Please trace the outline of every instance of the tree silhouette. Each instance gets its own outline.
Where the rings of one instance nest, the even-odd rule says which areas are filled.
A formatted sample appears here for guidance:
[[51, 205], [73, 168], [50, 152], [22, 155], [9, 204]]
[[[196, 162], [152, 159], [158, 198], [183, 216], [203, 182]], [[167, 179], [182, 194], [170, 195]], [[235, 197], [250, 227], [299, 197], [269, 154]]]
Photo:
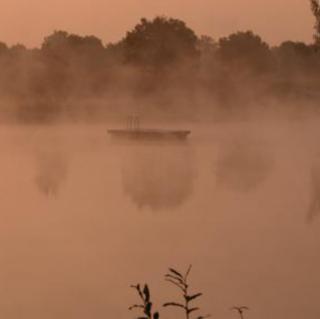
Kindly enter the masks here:
[[271, 53], [268, 46], [261, 38], [250, 31], [245, 32], [239, 32], [232, 34], [228, 37], [220, 39], [219, 43], [218, 56], [221, 60], [228, 68], [232, 72], [242, 71], [247, 73], [250, 72], [254, 74], [259, 74], [268, 70], [271, 63]]
[[158, 115], [173, 115], [179, 118], [186, 117], [193, 119], [212, 115], [216, 112], [239, 109], [244, 106], [264, 105], [272, 100], [282, 107], [291, 106], [293, 101], [312, 106], [318, 106], [319, 97], [320, 63], [319, 55], [320, 37], [320, 0], [309, 0], [315, 20], [315, 42], [311, 45], [301, 42], [286, 41], [272, 49], [257, 35], [250, 31], [234, 33], [217, 41], [207, 36], [198, 37], [182, 20], [162, 16], [149, 20], [144, 18], [118, 42], [105, 46], [100, 39], [94, 36], [82, 36], [62, 31], [56, 31], [45, 38], [40, 48], [29, 49], [21, 45], [10, 46], [0, 41], [0, 97], [12, 102], [12, 107], [8, 110], [8, 103], [3, 103], [3, 109], [10, 120], [29, 121], [44, 121], [58, 119], [62, 114], [73, 120], [82, 118], [99, 119], [101, 114], [109, 115], [120, 110], [127, 115], [132, 113], [132, 106], [136, 104], [123, 102], [132, 99], [146, 106], [144, 111]]
[[314, 26], [315, 32], [314, 37], [316, 45], [320, 46], [320, 4], [318, 0], [310, 0], [311, 6], [312, 11], [316, 21]]
[[6, 54], [8, 51], [8, 47], [4, 42], [0, 42], [0, 56]]
[[83, 37], [62, 31], [56, 31], [44, 39], [41, 50], [43, 58], [47, 67], [47, 79], [49, 79], [51, 85], [50, 87], [56, 94], [62, 97], [74, 94], [74, 93], [84, 95], [86, 92], [95, 93], [97, 85], [101, 85], [106, 58], [105, 51], [102, 41], [94, 36], [85, 36]]
[[135, 26], [134, 30], [130, 31], [123, 40], [123, 48], [126, 62], [144, 66], [161, 67], [171, 65], [176, 62], [180, 61], [197, 56], [197, 37], [193, 31], [181, 20], [164, 17], [157, 17], [151, 21], [143, 18], [138, 25]]
[[287, 75], [291, 77], [295, 75], [301, 75], [315, 71], [315, 66], [318, 59], [315, 55], [315, 51], [313, 46], [300, 42], [286, 41], [282, 43], [281, 42], [280, 46], [274, 49], [274, 54], [278, 64], [278, 68], [283, 75]]

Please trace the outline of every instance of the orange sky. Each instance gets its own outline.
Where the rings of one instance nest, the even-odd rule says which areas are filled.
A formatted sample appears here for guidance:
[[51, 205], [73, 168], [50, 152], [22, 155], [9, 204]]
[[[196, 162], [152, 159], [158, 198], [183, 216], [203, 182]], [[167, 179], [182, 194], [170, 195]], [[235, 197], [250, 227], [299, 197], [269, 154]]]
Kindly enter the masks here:
[[56, 29], [60, 29], [79, 34], [95, 34], [105, 42], [115, 41], [121, 38], [127, 30], [133, 27], [141, 16], [150, 17], [160, 14], [176, 17], [184, 20], [199, 34], [207, 34], [216, 38], [230, 33], [237, 30], [252, 29], [270, 43], [274, 44], [287, 39], [300, 40], [310, 42], [312, 38], [312, 28], [313, 20], [310, 12], [308, 0], [163, 0], [159, 1], [151, 0], [1, 0], [0, 22], [1, 20], [0, 40], [10, 44], [23, 43], [30, 47], [37, 46], [41, 43], [44, 36], [49, 34]]

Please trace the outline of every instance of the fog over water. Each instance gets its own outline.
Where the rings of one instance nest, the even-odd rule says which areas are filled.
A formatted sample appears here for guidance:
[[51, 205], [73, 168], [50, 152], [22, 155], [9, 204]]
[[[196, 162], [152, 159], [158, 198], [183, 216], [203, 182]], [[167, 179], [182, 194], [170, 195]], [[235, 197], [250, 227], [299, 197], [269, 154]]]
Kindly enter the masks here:
[[243, 304], [250, 306], [249, 318], [306, 318], [315, 319], [319, 317], [320, 264], [319, 235], [320, 211], [318, 205], [320, 198], [320, 171], [319, 118], [300, 120], [271, 120], [215, 123], [211, 125], [183, 124], [193, 132], [186, 144], [147, 143], [117, 143], [107, 136], [107, 125], [25, 126], [1, 126], [0, 131], [0, 144], [2, 152], [0, 159], [0, 316], [7, 319], [74, 318], [130, 318], [134, 315], [128, 312], [127, 307], [136, 300], [128, 285], [148, 281], [162, 316], [172, 318], [176, 314], [160, 307], [166, 296], [176, 292], [162, 279], [169, 265], [184, 269], [189, 263], [193, 263], [192, 284], [205, 294], [200, 305], [215, 318], [231, 318], [237, 315], [228, 310], [232, 305]]

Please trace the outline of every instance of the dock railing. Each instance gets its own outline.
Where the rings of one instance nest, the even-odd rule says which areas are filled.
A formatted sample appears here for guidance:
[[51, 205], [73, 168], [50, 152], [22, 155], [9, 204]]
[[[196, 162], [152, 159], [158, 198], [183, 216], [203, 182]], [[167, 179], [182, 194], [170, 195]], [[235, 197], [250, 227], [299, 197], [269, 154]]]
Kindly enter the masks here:
[[139, 116], [133, 115], [135, 116], [129, 116], [127, 119], [127, 129], [129, 130], [136, 131], [140, 129], [140, 120]]

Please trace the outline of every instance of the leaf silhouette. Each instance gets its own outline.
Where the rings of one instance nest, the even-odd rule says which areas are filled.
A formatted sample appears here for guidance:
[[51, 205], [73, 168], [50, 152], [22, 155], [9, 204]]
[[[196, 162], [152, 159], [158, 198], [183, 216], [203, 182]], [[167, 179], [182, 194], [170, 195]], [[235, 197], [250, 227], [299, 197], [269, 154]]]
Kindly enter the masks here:
[[129, 306], [129, 310], [132, 310], [136, 308], [144, 308], [144, 306], [142, 305], [138, 305], [136, 304], [134, 305], [130, 307]]
[[158, 312], [154, 313], [153, 315], [152, 310], [153, 305], [151, 301], [151, 296], [149, 288], [147, 284], [144, 285], [142, 291], [140, 283], [136, 285], [131, 285], [131, 287], [135, 289], [138, 293], [143, 302], [141, 303], [143, 304], [135, 304], [130, 307], [129, 306], [129, 310], [134, 310], [132, 309], [139, 308], [143, 312], [142, 316], [135, 318], [138, 319], [159, 319], [160, 316]]
[[182, 279], [183, 279], [183, 277], [181, 273], [180, 273], [176, 270], [172, 268], [169, 268], [170, 271]]
[[136, 284], [138, 285], [132, 285], [129, 287], [136, 289], [139, 295], [142, 299], [144, 299], [143, 296], [141, 289], [140, 284]]
[[185, 309], [185, 306], [179, 303], [173, 302], [169, 302], [162, 305], [164, 306], [162, 307], [173, 306], [179, 307]]
[[145, 307], [145, 309], [144, 313], [149, 317], [151, 317], [151, 315], [152, 303], [150, 302], [148, 302]]
[[188, 309], [187, 312], [189, 313], [199, 310], [199, 308], [197, 307], [193, 307], [195, 308]]
[[144, 287], [143, 294], [144, 292], [145, 297], [145, 301], [148, 302], [150, 301], [150, 293], [147, 283]]
[[184, 281], [179, 277], [169, 274], [166, 274], [165, 276], [166, 278], [170, 278], [170, 279], [178, 281], [181, 285], [185, 285]]
[[190, 265], [185, 275], [184, 280], [186, 280], [187, 279], [192, 267], [192, 265]]
[[198, 293], [190, 296], [186, 295], [185, 297], [187, 301], [190, 301], [195, 299], [203, 295], [201, 294], [203, 293]]
[[176, 282], [169, 278], [164, 279], [169, 282], [170, 282], [175, 285], [180, 289], [183, 291], [185, 291], [186, 286], [182, 286], [182, 285]]

